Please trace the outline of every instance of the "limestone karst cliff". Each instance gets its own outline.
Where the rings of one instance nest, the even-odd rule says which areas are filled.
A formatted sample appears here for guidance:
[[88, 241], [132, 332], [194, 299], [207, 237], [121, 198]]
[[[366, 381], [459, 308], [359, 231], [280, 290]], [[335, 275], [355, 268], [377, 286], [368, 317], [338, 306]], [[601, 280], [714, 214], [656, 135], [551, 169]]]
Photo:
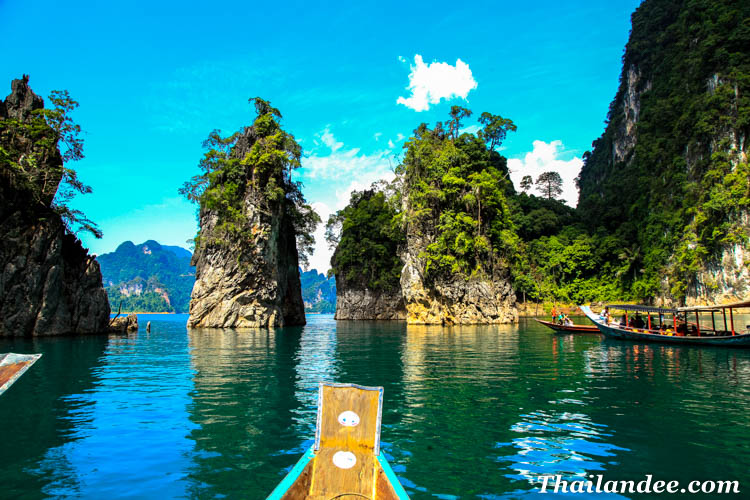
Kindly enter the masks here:
[[297, 184], [291, 181], [292, 170], [299, 165], [300, 149], [293, 137], [282, 130], [277, 121], [282, 115], [265, 101], [254, 99], [258, 116], [253, 125], [227, 138], [221, 138], [215, 132], [206, 143], [210, 149], [201, 164], [204, 173], [186, 185], [183, 193], [200, 204], [199, 220], [200, 229], [192, 262], [196, 267], [196, 281], [191, 295], [189, 327], [278, 327], [305, 324], [305, 317], [300, 283], [298, 242], [303, 251], [311, 245], [310, 232], [319, 219], [305, 203]]
[[372, 189], [352, 193], [349, 205], [328, 219], [327, 239], [336, 248], [330, 262], [336, 279], [336, 305], [335, 318], [339, 320], [402, 320], [407, 317], [399, 281], [400, 272], [403, 265], [398, 255], [404, 240], [400, 228], [395, 228], [391, 222], [397, 211], [393, 203], [394, 198], [381, 191]]
[[750, 129], [750, 70], [748, 60], [750, 5], [746, 2], [725, 2], [669, 0], [645, 0], [632, 16], [632, 30], [624, 55], [619, 88], [610, 108], [606, 129], [586, 156], [579, 180], [579, 214], [594, 230], [597, 226], [628, 245], [627, 258], [632, 260], [634, 294], [656, 302], [675, 304], [713, 303], [750, 297], [750, 180], [747, 156], [747, 140]]
[[107, 328], [110, 310], [98, 263], [82, 246], [79, 240], [67, 230], [59, 213], [52, 208], [53, 199], [63, 178], [63, 159], [57, 147], [58, 138], [37, 111], [44, 109], [44, 101], [30, 90], [27, 77], [12, 81], [12, 92], [0, 105], [0, 184], [0, 231], [3, 236], [0, 240], [0, 336], [49, 335], [104, 332]]

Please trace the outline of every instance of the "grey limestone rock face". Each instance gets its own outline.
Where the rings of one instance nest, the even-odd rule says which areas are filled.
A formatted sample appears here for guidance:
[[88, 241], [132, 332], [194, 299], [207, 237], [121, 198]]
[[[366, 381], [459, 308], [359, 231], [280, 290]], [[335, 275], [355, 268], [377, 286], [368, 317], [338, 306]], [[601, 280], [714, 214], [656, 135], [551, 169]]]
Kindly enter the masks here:
[[486, 274], [466, 279], [462, 274], [438, 280], [434, 283], [426, 284], [422, 271], [424, 267], [418, 256], [424, 244], [421, 238], [407, 238], [409, 244], [403, 258], [405, 264], [401, 274], [401, 289], [407, 312], [406, 319], [408, 324], [492, 324], [517, 322], [518, 314], [515, 303], [515, 294], [510, 283], [508, 268], [499, 261], [485, 263], [485, 267], [491, 270]]
[[372, 290], [360, 285], [348, 282], [341, 276], [337, 276], [337, 291], [335, 319], [340, 320], [404, 320], [406, 316], [406, 311], [400, 288], [393, 290]]
[[[210, 242], [199, 244], [193, 256], [192, 265], [196, 265], [196, 281], [191, 295], [189, 327], [228, 328], [267, 327], [279, 327], [305, 324], [304, 305], [302, 298], [299, 271], [299, 261], [294, 228], [281, 203], [268, 205], [255, 190], [249, 189], [244, 198], [243, 210], [250, 235], [250, 241], [216, 237], [217, 215], [209, 210], [200, 210], [201, 240]], [[243, 156], [251, 140], [245, 137], [239, 141], [234, 154]], [[251, 133], [247, 128], [246, 136]]]
[[[61, 179], [55, 173], [63, 163], [58, 150], [39, 155], [43, 159], [35, 167], [41, 171], [45, 169], [53, 173], [49, 176], [39, 175], [51, 186], [42, 191], [42, 203], [34, 205], [28, 192], [15, 186], [8, 170], [0, 170], [0, 231], [3, 237], [0, 241], [0, 336], [27, 336], [106, 332], [110, 310], [98, 263], [83, 247], [76, 237], [66, 232], [62, 219], [48, 206]], [[0, 106], [0, 119], [14, 118], [23, 121], [29, 119], [32, 110], [43, 108], [43, 100], [28, 87], [28, 77], [13, 81], [11, 94]], [[1, 142], [14, 141], [14, 147], [28, 155], [36, 146], [27, 138], [17, 137], [10, 139], [4, 134]]]

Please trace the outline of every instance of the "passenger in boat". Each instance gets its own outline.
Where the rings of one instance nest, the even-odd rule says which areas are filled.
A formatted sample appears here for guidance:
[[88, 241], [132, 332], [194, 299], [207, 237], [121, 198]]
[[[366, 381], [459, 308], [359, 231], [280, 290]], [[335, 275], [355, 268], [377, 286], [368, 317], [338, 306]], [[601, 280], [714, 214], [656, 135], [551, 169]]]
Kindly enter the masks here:
[[687, 324], [684, 322], [678, 319], [678, 323], [676, 329], [676, 336], [686, 336], [687, 334]]
[[645, 323], [643, 319], [640, 314], [636, 314], [636, 316], [634, 320], [634, 325], [632, 325], [636, 328], [643, 328], [645, 327]]
[[609, 322], [609, 312], [607, 307], [605, 307], [601, 312], [599, 318], [600, 320], [606, 324], [610, 323]]
[[573, 324], [572, 320], [565, 314], [563, 318], [563, 324], [567, 326], [572, 326]]
[[[673, 336], [675, 332], [674, 331], [671, 326], [668, 326], [664, 331], [664, 335], [671, 336]], [[664, 328], [664, 325], [662, 325], [662, 328]]]
[[556, 322], [557, 318], [557, 312], [555, 307], [554, 305], [551, 311], [552, 321], [553, 323]]
[[627, 321], [626, 316], [627, 315], [623, 314], [620, 321], [619, 326], [623, 327], [627, 326]]

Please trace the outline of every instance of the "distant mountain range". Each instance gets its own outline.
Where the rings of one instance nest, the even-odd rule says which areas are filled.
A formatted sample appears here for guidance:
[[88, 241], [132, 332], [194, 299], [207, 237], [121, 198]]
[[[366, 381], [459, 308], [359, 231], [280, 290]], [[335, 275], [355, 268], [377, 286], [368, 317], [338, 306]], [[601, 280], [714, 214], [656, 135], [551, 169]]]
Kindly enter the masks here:
[[328, 278], [314, 269], [307, 271], [300, 270], [300, 274], [302, 293], [305, 309], [308, 312], [325, 313], [334, 313], [336, 304], [336, 285], [334, 277]]
[[[195, 279], [195, 268], [189, 264], [193, 254], [188, 250], [178, 246], [162, 245], [152, 239], [141, 244], [136, 245], [130, 241], [123, 242], [114, 252], [103, 254], [97, 257], [101, 267], [103, 283], [108, 295], [111, 309], [115, 312], [122, 304], [122, 311], [133, 312], [165, 312], [188, 313], [190, 297]], [[335, 313], [336, 295], [335, 278], [329, 278], [313, 269], [308, 271], [300, 271], [303, 301], [307, 312], [328, 313]]]
[[122, 243], [115, 251], [97, 257], [101, 267], [104, 286], [107, 292], [112, 310], [117, 310], [122, 303], [122, 311], [149, 312], [172, 312], [183, 313], [188, 312], [190, 296], [195, 279], [195, 268], [190, 265], [192, 253], [182, 247], [162, 245], [152, 239], [137, 245], [129, 241]]

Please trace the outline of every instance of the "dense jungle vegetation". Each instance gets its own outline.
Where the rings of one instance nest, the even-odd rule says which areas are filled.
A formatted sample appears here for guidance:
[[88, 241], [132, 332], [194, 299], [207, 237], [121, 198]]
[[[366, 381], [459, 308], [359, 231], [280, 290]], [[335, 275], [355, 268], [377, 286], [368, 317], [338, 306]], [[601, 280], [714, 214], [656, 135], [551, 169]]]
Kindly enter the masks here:
[[[477, 134], [460, 134], [462, 123], [472, 112], [454, 105], [449, 120], [430, 129], [421, 123], [407, 143], [396, 181], [385, 189], [353, 194], [351, 204], [328, 221], [337, 246], [332, 272], [358, 276], [372, 288], [390, 286], [398, 280], [399, 264], [393, 260], [393, 247], [403, 249], [406, 231], [415, 231], [431, 240], [423, 254], [427, 278], [457, 273], [466, 277], [486, 271], [486, 265], [497, 257], [509, 265], [519, 299], [573, 302], [622, 299], [650, 301], [662, 295], [683, 301], [699, 267], [717, 256], [723, 246], [735, 243], [748, 244], [748, 227], [742, 220], [750, 207], [750, 170], [742, 149], [750, 131], [750, 4], [736, 1], [678, 0], [646, 0], [632, 16], [632, 34], [625, 50], [620, 86], [608, 114], [605, 132], [583, 156], [584, 166], [578, 180], [580, 198], [577, 210], [560, 203], [554, 172], [546, 172], [535, 181], [526, 175], [518, 193], [509, 181], [505, 158], [495, 151], [514, 127], [512, 121], [484, 112], [479, 121], [483, 127]], [[640, 115], [632, 131], [626, 128], [626, 98], [629, 71], [637, 74], [636, 90], [640, 95]], [[364, 253], [356, 247], [366, 235], [377, 235], [376, 249]], [[615, 162], [615, 148], [626, 149], [628, 140], [636, 145], [629, 155]]]
[[153, 240], [149, 240], [136, 246], [130, 241], [122, 242], [114, 252], [103, 254], [97, 257], [102, 272], [103, 284], [108, 295], [112, 310], [117, 310], [122, 304], [122, 310], [130, 312], [169, 312], [188, 313], [191, 293], [195, 279], [195, 268], [190, 265], [191, 253], [182, 248], [162, 245]]
[[[600, 234], [609, 236], [612, 247], [621, 248], [632, 270], [623, 275], [622, 288], [638, 299], [669, 294], [681, 301], [694, 288], [696, 271], [728, 244], [748, 242], [748, 227], [741, 219], [750, 206], [750, 180], [747, 159], [741, 152], [750, 130], [750, 3], [736, 1], [682, 0], [647, 0], [632, 15], [632, 31], [623, 59], [623, 74], [618, 92], [610, 108], [606, 130], [584, 157], [585, 164], [580, 176], [579, 214]], [[626, 73], [630, 69], [639, 77], [635, 89], [642, 93], [639, 118], [635, 132], [636, 145], [631, 155], [617, 162], [612, 150], [621, 139], [626, 118]], [[615, 251], [605, 260], [606, 264], [616, 263]], [[669, 279], [666, 288], [662, 282], [665, 276]]]

